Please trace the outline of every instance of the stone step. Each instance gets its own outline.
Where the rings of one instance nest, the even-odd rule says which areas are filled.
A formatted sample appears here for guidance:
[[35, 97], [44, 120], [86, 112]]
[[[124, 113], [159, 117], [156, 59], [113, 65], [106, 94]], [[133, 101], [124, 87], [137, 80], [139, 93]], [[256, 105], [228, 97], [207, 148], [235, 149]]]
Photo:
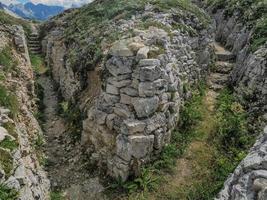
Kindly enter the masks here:
[[227, 61], [230, 62], [234, 62], [236, 58], [236, 56], [234, 54], [230, 53], [223, 53], [215, 52], [215, 54], [217, 58], [218, 61], [223, 61], [223, 62]]
[[30, 48], [34, 48], [37, 47], [35, 48], [39, 47], [40, 48], [41, 47], [40, 44], [28, 44], [28, 47]]
[[38, 40], [28, 40], [28, 43], [31, 44], [40, 44], [40, 41]]
[[218, 73], [226, 74], [230, 73], [233, 68], [233, 64], [228, 62], [218, 61], [215, 63], [215, 69], [214, 71]]
[[209, 85], [209, 89], [211, 89], [215, 91], [218, 91], [224, 88], [224, 85], [217, 84], [213, 83], [214, 84]]
[[210, 76], [209, 81], [210, 79], [211, 84], [214, 84], [223, 85], [227, 83], [229, 76], [228, 74], [215, 73], [211, 73]]
[[235, 60], [236, 56], [229, 51], [225, 49], [222, 45], [217, 42], [214, 42], [213, 44], [215, 51], [215, 53], [217, 57], [218, 61], [226, 61], [233, 62]]
[[29, 49], [31, 51], [41, 51], [41, 48], [33, 47], [31, 48], [30, 46]]

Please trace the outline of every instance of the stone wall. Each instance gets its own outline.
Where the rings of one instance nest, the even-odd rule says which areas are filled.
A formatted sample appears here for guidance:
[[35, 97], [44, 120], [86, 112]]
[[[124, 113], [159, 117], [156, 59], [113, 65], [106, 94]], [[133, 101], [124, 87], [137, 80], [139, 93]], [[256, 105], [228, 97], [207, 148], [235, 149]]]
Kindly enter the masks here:
[[[35, 147], [35, 141], [42, 137], [42, 131], [33, 113], [37, 111], [36, 106], [34, 90], [33, 72], [31, 66], [23, 28], [19, 26], [10, 26], [0, 25], [0, 50], [10, 46], [12, 50], [12, 57], [17, 61], [14, 71], [3, 71], [3, 66], [0, 66], [0, 72], [5, 77], [1, 79], [0, 83], [6, 87], [18, 100], [18, 112], [15, 116], [11, 116], [11, 111], [3, 107], [0, 108], [0, 145], [6, 138], [14, 143], [17, 143], [17, 147], [11, 150], [6, 147], [0, 147], [1, 153], [1, 161], [4, 157], [6, 159], [6, 163], [0, 163], [0, 183], [5, 185], [9, 188], [16, 190], [18, 193], [18, 199], [23, 200], [33, 200], [40, 199], [45, 200], [49, 199], [49, 180], [48, 180], [45, 172], [39, 162]], [[5, 169], [2, 164], [9, 165], [10, 172], [6, 173], [3, 169]]]
[[[104, 70], [106, 75], [103, 81], [104, 88], [100, 96], [88, 112], [88, 118], [84, 121], [83, 126], [82, 143], [94, 146], [94, 151], [93, 158], [97, 160], [108, 167], [108, 171], [111, 176], [126, 180], [128, 176], [138, 172], [142, 164], [149, 162], [159, 154], [164, 146], [170, 142], [172, 131], [175, 127], [179, 117], [179, 110], [186, 95], [183, 88], [186, 84], [190, 85], [204, 78], [207, 71], [207, 63], [201, 65], [197, 63], [197, 57], [189, 42], [191, 41], [189, 37], [182, 34], [178, 31], [174, 32], [172, 36], [172, 40], [164, 30], [155, 27], [151, 27], [145, 31], [135, 29], [134, 32], [135, 37], [118, 41], [114, 43], [109, 52], [109, 58], [105, 64]], [[148, 58], [152, 51], [157, 54], [159, 50], [158, 43], [164, 51], [153, 58]], [[204, 53], [209, 54], [209, 48], [207, 45]]]
[[229, 177], [225, 183], [224, 187], [215, 200], [252, 200], [256, 199], [259, 200], [263, 200], [267, 199], [267, 150], [266, 152], [267, 146], [267, 126], [266, 126], [263, 133], [252, 148], [247, 156], [238, 166], [233, 173]]
[[[67, 99], [75, 93], [75, 102], [87, 115], [83, 123], [82, 143], [84, 147], [91, 150], [91, 160], [100, 167], [106, 169], [111, 176], [125, 180], [130, 175], [138, 175], [141, 165], [155, 159], [165, 145], [170, 142], [172, 129], [174, 129], [179, 117], [179, 111], [185, 99], [190, 98], [191, 92], [186, 89], [204, 79], [213, 54], [210, 44], [213, 36], [213, 31], [211, 27], [206, 28], [198, 18], [191, 13], [175, 8], [166, 12], [155, 12], [153, 6], [148, 4], [143, 12], [138, 13], [127, 20], [123, 19], [110, 21], [108, 32], [112, 30], [122, 37], [111, 45], [106, 43], [106, 38], [102, 38], [101, 48], [105, 58], [93, 69], [74, 72], [69, 66], [71, 56], [68, 49], [77, 47], [81, 53], [88, 47], [69, 43], [54, 36], [65, 28], [60, 25], [69, 23], [64, 21], [64, 17], [56, 19], [43, 27], [49, 27], [43, 41], [44, 51], [51, 66], [54, 79], [59, 84], [63, 97]], [[75, 85], [77, 83], [81, 86], [82, 76], [86, 76], [87, 87], [84, 89]], [[142, 28], [145, 19], [153, 22], [149, 28]], [[89, 34], [84, 43], [96, 39]], [[186, 30], [179, 30], [175, 25], [183, 24]], [[196, 35], [190, 34], [188, 30], [197, 29]], [[91, 94], [95, 92], [91, 85], [98, 89], [95, 96]], [[86, 69], [82, 64], [75, 68]], [[110, 33], [104, 32], [101, 37], [108, 35]], [[65, 77], [74, 77], [69, 80]], [[70, 46], [65, 48], [65, 43]], [[81, 59], [81, 63], [87, 63]]]

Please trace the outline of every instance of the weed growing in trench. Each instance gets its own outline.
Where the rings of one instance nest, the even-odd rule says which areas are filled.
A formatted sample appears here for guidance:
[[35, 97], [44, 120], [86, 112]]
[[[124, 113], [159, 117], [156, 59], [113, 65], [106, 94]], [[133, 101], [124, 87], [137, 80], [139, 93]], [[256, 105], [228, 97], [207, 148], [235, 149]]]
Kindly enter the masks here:
[[0, 147], [4, 148], [5, 149], [10, 149], [8, 150], [12, 151], [18, 147], [18, 144], [16, 140], [11, 140], [11, 139], [10, 137], [6, 137], [1, 143], [0, 141]]
[[10, 92], [9, 92], [7, 88], [1, 84], [0, 85], [0, 106], [7, 107], [11, 112], [12, 117], [15, 117], [19, 110], [19, 104], [15, 95], [14, 95]]
[[4, 72], [16, 72], [17, 70], [18, 61], [16, 60], [12, 54], [12, 50], [10, 46], [6, 46], [0, 53], [0, 65], [4, 66], [3, 67]]
[[3, 200], [16, 200], [18, 196], [18, 192], [17, 192], [14, 190], [13, 189], [9, 189], [9, 188], [2, 184], [0, 184], [0, 199]]
[[71, 134], [71, 136], [73, 139], [73, 141], [79, 141], [81, 137], [82, 125], [82, 114], [78, 107], [74, 105], [69, 102], [65, 101], [64, 101], [59, 104], [59, 113], [67, 122], [68, 126], [68, 130]]

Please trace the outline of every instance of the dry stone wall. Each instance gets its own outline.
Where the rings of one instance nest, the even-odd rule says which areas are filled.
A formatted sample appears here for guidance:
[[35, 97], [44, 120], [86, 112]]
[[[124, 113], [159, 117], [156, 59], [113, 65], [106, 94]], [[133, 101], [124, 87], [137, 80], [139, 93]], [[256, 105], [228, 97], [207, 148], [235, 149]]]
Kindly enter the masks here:
[[[150, 27], [147, 31], [134, 30], [135, 37], [118, 41], [114, 43], [109, 52], [109, 58], [105, 64], [105, 69], [106, 77], [103, 81], [105, 87], [93, 107], [88, 112], [88, 117], [84, 122], [83, 136], [82, 141], [93, 145], [95, 149], [94, 157], [100, 158], [100, 162], [107, 162], [108, 171], [110, 175], [117, 178], [120, 177], [124, 180], [133, 173], [138, 173], [138, 170], [143, 164], [148, 162], [160, 152], [164, 146], [170, 142], [172, 129], [174, 129], [179, 117], [179, 110], [184, 99], [183, 85], [187, 84], [191, 84], [202, 79], [206, 73], [207, 65], [198, 65], [196, 55], [191, 46], [184, 41], [190, 41], [189, 37], [185, 36], [178, 31], [173, 33], [173, 43], [168, 35], [164, 30], [154, 27]], [[161, 44], [161, 48], [164, 48], [164, 53], [153, 58], [149, 58], [151, 51], [160, 51], [156, 44]]]
[[[50, 28], [43, 41], [43, 45], [47, 58], [51, 64], [54, 79], [58, 82], [63, 96], [67, 99], [74, 94], [79, 94], [75, 100], [88, 115], [83, 122], [82, 143], [84, 147], [91, 150], [91, 160], [100, 167], [106, 169], [111, 176], [125, 180], [131, 175], [137, 175], [142, 165], [155, 159], [165, 145], [170, 142], [172, 129], [174, 129], [179, 117], [179, 111], [185, 99], [189, 98], [191, 93], [186, 89], [204, 79], [213, 54], [210, 44], [213, 36], [213, 31], [211, 27], [205, 28], [200, 20], [191, 13], [176, 9], [165, 12], [155, 12], [153, 6], [148, 4], [143, 12], [135, 15], [128, 19], [110, 21], [108, 32], [115, 30], [122, 37], [111, 45], [105, 44], [105, 37], [101, 45], [105, 59], [93, 70], [85, 72], [82, 75], [68, 67], [70, 57], [64, 47], [66, 43], [63, 38], [60, 46], [55, 34], [65, 29], [59, 25], [66, 24], [64, 16], [45, 26]], [[92, 78], [91, 74], [95, 74], [101, 82], [98, 94], [90, 103], [89, 107], [85, 97], [90, 97], [92, 92]], [[87, 88], [83, 89], [80, 80], [87, 74]], [[174, 28], [176, 24], [182, 24], [189, 29]], [[152, 23], [148, 28], [143, 28], [143, 23]], [[88, 34], [87, 42], [95, 39]], [[198, 30], [197, 34], [188, 33], [194, 29]], [[78, 66], [79, 70], [86, 66]], [[109, 35], [105, 31], [102, 35]], [[65, 77], [74, 77], [69, 80]], [[69, 45], [75, 48], [75, 44]], [[77, 83], [79, 87], [73, 86]]]

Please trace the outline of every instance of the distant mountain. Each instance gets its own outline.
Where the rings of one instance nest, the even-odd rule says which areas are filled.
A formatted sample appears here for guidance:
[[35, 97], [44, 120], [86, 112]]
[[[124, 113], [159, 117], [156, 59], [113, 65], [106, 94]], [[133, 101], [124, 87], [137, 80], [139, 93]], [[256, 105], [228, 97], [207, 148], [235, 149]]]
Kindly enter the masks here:
[[4, 4], [0, 2], [0, 10], [1, 10], [10, 15], [16, 18], [22, 18], [16, 14], [10, 10], [9, 10], [8, 6], [7, 6]]
[[43, 20], [41, 21], [46, 20], [64, 11], [64, 7], [58, 6], [52, 6], [41, 4], [36, 4], [36, 5], [30, 2], [29, 2], [25, 4], [10, 4], [8, 7], [8, 9], [15, 13], [23, 18], [28, 19]]

